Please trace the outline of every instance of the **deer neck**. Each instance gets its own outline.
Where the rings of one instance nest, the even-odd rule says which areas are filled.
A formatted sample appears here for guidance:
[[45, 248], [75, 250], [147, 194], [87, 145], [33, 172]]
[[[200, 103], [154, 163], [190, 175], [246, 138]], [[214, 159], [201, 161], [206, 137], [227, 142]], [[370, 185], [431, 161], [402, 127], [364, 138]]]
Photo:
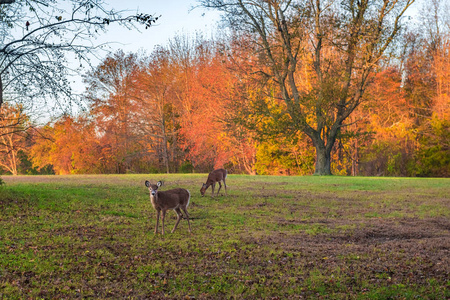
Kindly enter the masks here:
[[158, 193], [157, 191], [155, 195], [150, 194], [150, 199], [153, 206], [155, 207], [158, 202]]

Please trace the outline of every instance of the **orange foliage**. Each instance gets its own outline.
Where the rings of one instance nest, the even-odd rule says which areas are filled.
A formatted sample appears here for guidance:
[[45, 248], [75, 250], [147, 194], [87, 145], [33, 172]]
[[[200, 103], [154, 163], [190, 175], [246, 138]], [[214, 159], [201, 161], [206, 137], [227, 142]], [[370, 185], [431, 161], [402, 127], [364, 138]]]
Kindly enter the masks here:
[[25, 148], [25, 129], [28, 118], [24, 113], [22, 105], [12, 106], [7, 103], [4, 103], [0, 108], [0, 167], [5, 169], [13, 175], [18, 175], [18, 167], [19, 161], [18, 152]]
[[[233, 113], [229, 108], [234, 106], [232, 101], [237, 101], [235, 95], [238, 78], [230, 70], [230, 59], [220, 51], [221, 44], [204, 43], [196, 46], [197, 54], [195, 61], [195, 69], [191, 69], [188, 78], [188, 86], [181, 104], [185, 108], [180, 118], [182, 141], [181, 146], [188, 151], [186, 158], [201, 170], [205, 171], [233, 164], [247, 172], [253, 173], [252, 167], [254, 162], [255, 149], [249, 134], [245, 134], [238, 128], [228, 126]], [[235, 134], [239, 131], [240, 135]]]
[[96, 138], [92, 128], [83, 124], [83, 120], [78, 121], [69, 116], [65, 116], [52, 126], [46, 126], [39, 130], [35, 137], [35, 143], [31, 149], [30, 153], [34, 166], [41, 168], [51, 164], [56, 174], [72, 174], [97, 173], [100, 171], [98, 161], [100, 150], [99, 142]]
[[433, 112], [435, 112], [439, 118], [450, 120], [450, 39], [446, 39], [448, 40], [444, 40], [440, 48], [436, 52], [434, 56], [434, 71], [436, 75], [436, 96], [433, 103]]
[[[177, 172], [184, 166], [192, 164], [196, 172], [206, 172], [223, 166], [231, 172], [244, 172], [250, 174], [311, 174], [314, 170], [314, 148], [305, 135], [286, 136], [288, 121], [282, 112], [285, 104], [276, 97], [277, 92], [272, 83], [255, 77], [256, 61], [246, 46], [245, 36], [240, 39], [222, 43], [211, 41], [195, 40], [193, 45], [177, 39], [169, 49], [159, 48], [147, 57], [119, 52], [108, 58], [93, 73], [88, 75], [90, 109], [85, 117], [75, 118], [66, 116], [53, 124], [41, 129], [30, 154], [35, 165], [41, 167], [50, 164], [58, 174], [87, 173], [164, 172]], [[428, 161], [441, 157], [448, 144], [445, 140], [449, 113], [449, 75], [448, 44], [443, 44], [431, 59], [425, 51], [412, 50], [404, 71], [392, 66], [379, 69], [365, 93], [365, 98], [343, 125], [333, 150], [331, 167], [334, 174], [349, 175], [392, 175], [401, 176], [419, 174], [445, 174], [440, 164], [435, 168], [425, 166], [427, 162], [422, 162], [422, 173], [416, 170], [415, 162], [420, 155]], [[299, 77], [300, 89], [310, 89], [308, 71], [305, 67], [303, 81]]]

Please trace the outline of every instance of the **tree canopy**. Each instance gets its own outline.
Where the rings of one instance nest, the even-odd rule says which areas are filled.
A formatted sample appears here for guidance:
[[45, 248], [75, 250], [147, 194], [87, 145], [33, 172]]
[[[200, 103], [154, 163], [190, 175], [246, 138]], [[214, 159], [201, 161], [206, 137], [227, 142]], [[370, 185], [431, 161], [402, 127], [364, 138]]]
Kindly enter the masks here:
[[283, 114], [287, 115], [291, 124], [287, 128], [305, 133], [312, 141], [316, 151], [315, 175], [331, 175], [331, 153], [345, 121], [360, 103], [374, 70], [387, 49], [399, 32], [402, 16], [414, 0], [402, 1], [353, 0], [339, 1], [290, 1], [280, 0], [258, 1], [224, 0], [202, 0], [203, 6], [221, 11], [231, 27], [254, 37], [254, 51], [258, 51], [262, 66], [268, 66], [260, 71], [262, 75], [273, 81], [277, 87], [275, 98], [283, 102]]
[[62, 1], [46, 0], [17, 0], [15, 1], [1, 1], [0, 6], [0, 69], [0, 107], [6, 99], [37, 107], [48, 101], [49, 97], [58, 105], [63, 108], [68, 104], [64, 101], [73, 99], [67, 75], [73, 72], [80, 72], [79, 68], [71, 66], [67, 61], [75, 58], [81, 64], [89, 65], [91, 56], [102, 46], [94, 44], [94, 38], [107, 30], [110, 23], [118, 23], [131, 29], [138, 24], [148, 28], [159, 18], [146, 14], [129, 14], [117, 11], [108, 7], [105, 1], [99, 0], [89, 0], [85, 1], [75, 0]]

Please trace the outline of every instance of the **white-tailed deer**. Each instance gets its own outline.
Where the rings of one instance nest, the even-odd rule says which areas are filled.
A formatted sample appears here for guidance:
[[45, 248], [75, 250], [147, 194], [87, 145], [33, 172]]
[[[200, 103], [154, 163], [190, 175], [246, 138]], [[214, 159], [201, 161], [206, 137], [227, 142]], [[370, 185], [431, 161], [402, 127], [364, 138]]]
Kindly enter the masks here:
[[161, 180], [156, 184], [152, 184], [148, 181], [145, 181], [145, 186], [149, 188], [151, 202], [157, 213], [157, 219], [156, 223], [155, 234], [159, 233], [158, 232], [159, 220], [160, 216], [160, 212], [162, 212], [162, 233], [164, 236], [164, 223], [166, 212], [167, 210], [172, 209], [177, 213], [177, 220], [175, 226], [171, 232], [173, 233], [176, 229], [183, 215], [181, 211], [182, 209], [185, 214], [188, 222], [189, 232], [191, 232], [189, 217], [187, 210], [190, 198], [190, 194], [188, 190], [182, 188], [178, 188], [170, 190], [164, 191], [158, 191], [158, 189], [162, 184]]
[[214, 196], [215, 185], [217, 181], [219, 184], [219, 188], [217, 192], [217, 196], [222, 186], [220, 181], [223, 181], [225, 188], [225, 195], [227, 195], [227, 187], [226, 183], [227, 171], [224, 169], [218, 169], [209, 173], [207, 180], [205, 184], [202, 184], [200, 191], [203, 197], [206, 191], [209, 186], [212, 186], [212, 197], [215, 197]]

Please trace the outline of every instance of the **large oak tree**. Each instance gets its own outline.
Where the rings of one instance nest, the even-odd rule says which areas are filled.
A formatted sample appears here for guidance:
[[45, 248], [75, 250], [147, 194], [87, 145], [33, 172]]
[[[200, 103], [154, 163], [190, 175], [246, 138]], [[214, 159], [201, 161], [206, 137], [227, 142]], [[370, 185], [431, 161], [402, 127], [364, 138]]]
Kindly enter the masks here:
[[285, 114], [291, 122], [285, 132], [304, 132], [312, 141], [316, 150], [315, 175], [331, 175], [331, 154], [334, 145], [346, 120], [361, 102], [366, 89], [377, 65], [400, 31], [402, 16], [415, 0], [261, 0], [199, 0], [202, 6], [222, 11], [224, 18], [233, 29], [254, 37], [254, 49], [263, 67], [259, 73], [276, 84], [279, 93], [274, 95], [283, 105]]

